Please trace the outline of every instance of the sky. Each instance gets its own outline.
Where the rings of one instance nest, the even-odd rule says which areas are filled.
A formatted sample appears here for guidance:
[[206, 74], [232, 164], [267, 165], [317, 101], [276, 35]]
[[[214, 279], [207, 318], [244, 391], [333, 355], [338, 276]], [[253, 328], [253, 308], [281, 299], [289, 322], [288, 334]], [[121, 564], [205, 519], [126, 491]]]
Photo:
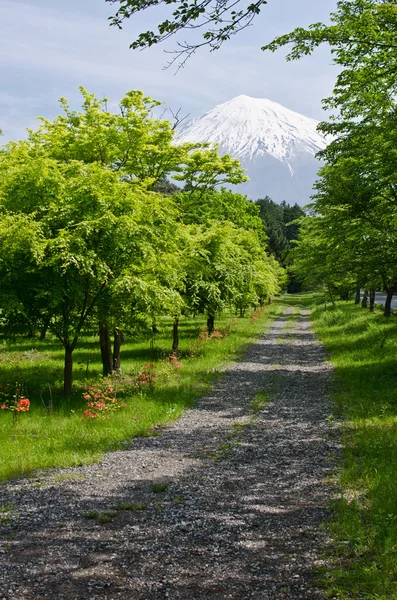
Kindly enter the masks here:
[[[109, 107], [117, 107], [117, 102], [128, 90], [140, 89], [147, 95], [164, 102], [172, 110], [190, 118], [201, 115], [215, 106], [240, 94], [272, 100], [318, 121], [325, 117], [320, 101], [332, 92], [337, 72], [328, 50], [322, 47], [310, 57], [289, 63], [285, 61], [286, 50], [266, 54], [259, 49], [274, 38], [297, 27], [320, 21], [328, 22], [337, 0], [270, 0], [250, 28], [237, 35], [216, 52], [200, 51], [188, 61], [184, 68], [175, 73], [175, 68], [164, 69], [170, 57], [164, 51], [174, 49], [177, 41], [174, 37], [167, 44], [142, 51], [130, 50], [129, 45], [139, 32], [152, 28], [158, 22], [162, 8], [153, 9], [125, 22], [123, 31], [109, 25], [108, 18], [116, 8], [101, 0], [0, 0], [0, 128], [3, 132], [2, 142], [24, 138], [27, 127], [36, 127], [36, 116], [53, 118], [60, 113], [58, 99], [66, 96], [74, 109], [80, 106], [79, 85], [101, 97], [109, 97]], [[183, 33], [179, 38], [182, 42], [187, 37]]]

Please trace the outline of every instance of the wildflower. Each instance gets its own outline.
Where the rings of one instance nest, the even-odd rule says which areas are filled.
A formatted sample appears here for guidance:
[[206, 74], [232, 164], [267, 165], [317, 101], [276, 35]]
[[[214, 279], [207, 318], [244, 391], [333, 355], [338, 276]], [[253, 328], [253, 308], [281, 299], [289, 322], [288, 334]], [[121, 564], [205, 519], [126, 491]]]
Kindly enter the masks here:
[[5, 404], [4, 403], [1, 407], [2, 411], [3, 410], [7, 408]]
[[30, 407], [30, 403], [29, 399], [25, 398], [21, 398], [19, 401], [16, 411], [17, 410], [18, 412], [23, 411], [28, 411]]
[[206, 343], [209, 339], [208, 329], [204, 329], [200, 332], [199, 339], [201, 342], [202, 343]]
[[84, 410], [83, 417], [86, 418], [95, 418], [98, 416], [94, 413], [90, 411], [92, 410], [88, 409], [85, 412]]
[[179, 361], [178, 360], [176, 355], [175, 354], [171, 354], [170, 359], [172, 363], [173, 368], [177, 369], [182, 367], [183, 366], [181, 362]]
[[210, 335], [211, 339], [217, 339], [219, 342], [222, 337], [223, 337], [222, 333], [218, 330], [216, 330]]
[[108, 419], [109, 417], [107, 413], [118, 409], [122, 406], [116, 396], [116, 392], [113, 387], [109, 385], [109, 381], [104, 381], [105, 385], [91, 386], [87, 386], [85, 392], [83, 392], [82, 396], [87, 402], [88, 408], [83, 413], [83, 418], [89, 418], [93, 419], [99, 417]]

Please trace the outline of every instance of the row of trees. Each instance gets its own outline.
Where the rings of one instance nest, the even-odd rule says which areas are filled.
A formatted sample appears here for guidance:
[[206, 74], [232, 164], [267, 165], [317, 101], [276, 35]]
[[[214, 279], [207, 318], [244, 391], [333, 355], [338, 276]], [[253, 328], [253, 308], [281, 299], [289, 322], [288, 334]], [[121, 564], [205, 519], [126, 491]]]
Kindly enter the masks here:
[[[246, 179], [238, 161], [218, 153], [204, 144], [175, 144], [173, 127], [168, 121], [152, 118], [152, 110], [158, 103], [138, 92], [130, 92], [121, 100], [118, 114], [108, 111], [107, 104], [82, 89], [83, 105], [81, 112], [71, 110], [66, 100], [60, 100], [64, 113], [52, 121], [42, 119], [38, 129], [29, 133], [28, 140], [8, 143], [0, 153], [0, 324], [4, 333], [40, 330], [43, 338], [49, 329], [60, 341], [65, 350], [64, 391], [69, 394], [72, 388], [73, 352], [84, 328], [98, 328], [104, 375], [119, 367], [122, 332], [133, 332], [139, 327], [155, 327], [160, 315], [168, 314], [174, 318], [174, 351], [178, 350], [178, 321], [181, 314], [207, 314], [209, 334], [213, 330], [216, 313], [227, 307], [234, 307], [242, 315], [248, 306], [258, 304], [278, 292], [285, 278], [284, 272], [275, 259], [265, 251], [267, 239], [257, 208], [244, 197], [226, 190], [221, 185], [239, 183]], [[184, 184], [178, 191], [167, 182], [167, 175]], [[114, 332], [114, 349], [112, 354], [110, 334]]]
[[277, 39], [266, 48], [273, 50], [287, 44], [294, 44], [288, 58], [293, 59], [310, 53], [323, 42], [330, 44], [335, 63], [341, 67], [332, 96], [324, 101], [325, 107], [334, 110], [334, 116], [320, 125], [321, 132], [331, 135], [329, 146], [319, 155], [325, 162], [316, 185], [309, 216], [303, 219], [301, 237], [295, 253], [295, 271], [309, 284], [325, 283], [332, 297], [335, 292], [344, 294], [356, 288], [358, 301], [360, 288], [371, 290], [372, 301], [376, 287], [387, 292], [385, 315], [390, 315], [390, 303], [397, 284], [397, 118], [395, 66], [397, 62], [397, 0], [341, 0], [331, 18], [331, 25], [315, 24], [306, 30], [300, 29]]
[[[293, 261], [293, 250], [295, 241], [298, 239], [300, 230], [299, 219], [305, 215], [304, 211], [298, 204], [290, 205], [284, 201], [278, 205], [267, 196], [265, 198], [257, 200], [256, 203], [260, 209], [260, 216], [264, 224], [268, 238], [268, 248], [270, 252], [284, 268], [289, 268]], [[301, 290], [300, 282], [291, 269], [289, 269], [289, 277], [287, 289], [288, 293], [295, 293]]]

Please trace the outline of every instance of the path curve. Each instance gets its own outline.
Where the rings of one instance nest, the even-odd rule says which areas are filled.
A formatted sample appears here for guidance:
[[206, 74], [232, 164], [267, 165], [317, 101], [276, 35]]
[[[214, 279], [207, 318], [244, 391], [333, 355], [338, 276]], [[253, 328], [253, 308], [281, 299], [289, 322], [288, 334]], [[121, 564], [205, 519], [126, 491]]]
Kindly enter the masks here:
[[[208, 395], [176, 422], [162, 429], [159, 436], [134, 440], [124, 451], [107, 454], [100, 464], [72, 469], [59, 469], [35, 478], [11, 482], [1, 491], [1, 505], [12, 505], [11, 522], [0, 525], [0, 600], [117, 600], [226, 600], [271, 600], [324, 598], [312, 583], [312, 569], [319, 564], [327, 541], [319, 524], [327, 518], [331, 490], [324, 482], [334, 468], [339, 449], [339, 436], [330, 430], [327, 418], [331, 411], [327, 394], [331, 369], [324, 351], [311, 331], [307, 311], [295, 316], [293, 308], [272, 324], [266, 334], [249, 348], [243, 359], [232, 365]], [[270, 401], [261, 408], [251, 401], [262, 391]], [[106, 524], [87, 517], [113, 510]], [[151, 489], [154, 482], [169, 486], [165, 491]]]

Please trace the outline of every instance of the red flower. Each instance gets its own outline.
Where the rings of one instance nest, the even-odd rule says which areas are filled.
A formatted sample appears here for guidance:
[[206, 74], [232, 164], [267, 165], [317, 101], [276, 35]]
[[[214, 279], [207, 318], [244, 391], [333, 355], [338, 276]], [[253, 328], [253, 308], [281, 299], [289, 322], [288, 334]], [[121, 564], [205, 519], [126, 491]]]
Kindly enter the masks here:
[[16, 410], [19, 412], [22, 411], [28, 411], [30, 407], [30, 403], [29, 399], [25, 398], [21, 398], [23, 399], [20, 399]]
[[3, 410], [7, 408], [5, 404], [3, 404], [0, 408]]

